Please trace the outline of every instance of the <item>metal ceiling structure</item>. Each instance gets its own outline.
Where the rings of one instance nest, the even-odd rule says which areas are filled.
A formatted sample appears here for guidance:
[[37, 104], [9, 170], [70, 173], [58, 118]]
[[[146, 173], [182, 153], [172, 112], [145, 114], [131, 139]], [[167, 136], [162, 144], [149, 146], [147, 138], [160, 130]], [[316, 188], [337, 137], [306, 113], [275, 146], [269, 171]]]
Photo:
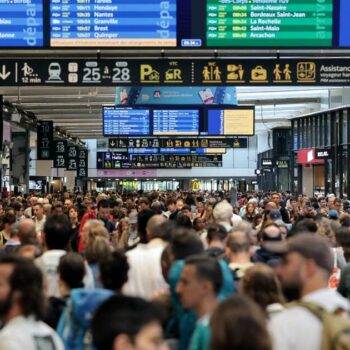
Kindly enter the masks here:
[[[21, 88], [0, 88], [0, 92], [5, 100], [26, 111], [33, 112], [39, 120], [53, 120], [55, 125], [66, 131], [74, 137], [82, 139], [94, 139], [103, 137], [102, 132], [102, 105], [114, 105], [115, 97], [115, 87], [91, 87], [87, 88], [55, 87], [23, 87]], [[239, 87], [237, 91], [239, 105], [256, 105], [256, 129], [258, 133], [261, 128], [269, 128], [282, 125], [288, 125], [288, 118], [322, 109], [322, 104], [328, 99], [329, 91], [325, 88], [274, 88], [264, 87], [259, 88]]]
[[[3, 95], [5, 100], [24, 110], [33, 112], [39, 120], [53, 120], [54, 124], [73, 136], [82, 139], [94, 139], [103, 137], [102, 132], [102, 106], [114, 104], [115, 96], [115, 87], [57, 87], [43, 86], [45, 87], [0, 88], [0, 95]], [[238, 104], [256, 105], [256, 133], [278, 126], [290, 125], [289, 119], [296, 116], [329, 108], [330, 87], [237, 87]], [[10, 51], [0, 51], [0, 57], [8, 59], [22, 57], [58, 57], [63, 58], [82, 57], [91, 59], [128, 57], [133, 58], [188, 58], [199, 57], [206, 58], [231, 57], [284, 58], [307, 57], [315, 57], [350, 58], [350, 50], [316, 50], [312, 51], [298, 50], [230, 50], [216, 51], [200, 50], [196, 51], [180, 50], [125, 50], [116, 52], [112, 50], [32, 50], [28, 51], [12, 50]]]

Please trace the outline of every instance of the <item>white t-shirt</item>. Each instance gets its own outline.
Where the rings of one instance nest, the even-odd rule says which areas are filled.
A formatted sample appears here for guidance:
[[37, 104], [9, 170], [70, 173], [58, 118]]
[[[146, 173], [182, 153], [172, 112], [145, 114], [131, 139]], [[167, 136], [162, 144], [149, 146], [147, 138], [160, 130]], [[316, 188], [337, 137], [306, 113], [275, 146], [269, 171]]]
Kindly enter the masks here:
[[19, 316], [10, 321], [0, 332], [0, 349], [3, 350], [65, 350], [62, 342], [54, 330], [44, 323], [40, 321], [36, 321], [33, 317], [27, 317]]
[[[272, 338], [274, 350], [298, 350], [302, 349], [309, 350], [320, 350], [321, 346], [322, 332], [322, 325], [319, 319], [313, 314], [305, 308], [300, 306], [287, 309], [274, 316], [269, 323], [269, 330]], [[349, 310], [349, 302], [334, 290], [326, 288], [309, 294], [303, 297], [301, 301], [312, 302], [322, 307], [329, 312], [333, 312], [340, 308], [345, 310]]]
[[[48, 250], [41, 256], [35, 260], [35, 264], [40, 268], [44, 275], [45, 285], [47, 289], [46, 295], [49, 297], [55, 297], [60, 298], [61, 296], [59, 291], [58, 282], [58, 273], [57, 271], [60, 260], [61, 257], [66, 254], [66, 250]], [[87, 263], [85, 264], [86, 272], [83, 282], [85, 287], [89, 289], [94, 288], [93, 275], [91, 270]]]
[[149, 299], [152, 294], [158, 290], [167, 287], [167, 284], [162, 275], [161, 266], [161, 255], [164, 249], [164, 243], [156, 242], [151, 242], [147, 244], [140, 244], [135, 248], [126, 253], [129, 264], [128, 282], [124, 285], [123, 292], [127, 295], [136, 296]]
[[36, 218], [33, 219], [35, 224], [37, 234], [40, 235], [42, 234], [46, 220], [46, 216], [44, 214], [43, 217], [41, 220], [39, 220]]

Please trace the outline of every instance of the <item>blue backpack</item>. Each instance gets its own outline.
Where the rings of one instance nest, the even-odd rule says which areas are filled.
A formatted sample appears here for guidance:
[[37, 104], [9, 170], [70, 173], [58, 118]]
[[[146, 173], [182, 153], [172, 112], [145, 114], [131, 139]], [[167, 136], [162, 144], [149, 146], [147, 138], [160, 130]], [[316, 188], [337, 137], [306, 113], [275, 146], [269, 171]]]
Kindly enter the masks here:
[[58, 324], [57, 331], [63, 342], [66, 350], [87, 350], [94, 349], [92, 339], [91, 328], [90, 330], [91, 321], [96, 310], [103, 302], [115, 294], [115, 293], [109, 290], [101, 289], [73, 289], [67, 302], [67, 305], [61, 316]]

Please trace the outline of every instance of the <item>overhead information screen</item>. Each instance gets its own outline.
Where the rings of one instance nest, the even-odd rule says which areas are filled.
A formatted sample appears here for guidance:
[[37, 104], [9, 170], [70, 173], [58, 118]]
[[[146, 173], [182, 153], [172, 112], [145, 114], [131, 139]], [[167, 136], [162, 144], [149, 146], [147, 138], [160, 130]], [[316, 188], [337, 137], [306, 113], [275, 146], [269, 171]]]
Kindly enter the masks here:
[[254, 128], [254, 110], [250, 109], [241, 109], [237, 110], [233, 109], [209, 109], [207, 117], [208, 127], [208, 131], [207, 135], [212, 136], [228, 136], [237, 134], [242, 135], [251, 135]]
[[350, 0], [344, 0], [44, 0], [0, 0], [0, 48], [36, 48], [55, 49], [59, 48], [76, 49], [82, 48], [145, 49], [149, 48], [220, 49], [269, 49], [298, 48], [303, 49], [350, 48]]
[[328, 47], [332, 47], [333, 39], [333, 26], [335, 14], [334, 0], [275, 0], [251, 0], [247, 1], [225, 0], [207, 0], [207, 47], [214, 47]]
[[177, 47], [177, 33], [176, 22], [177, 0], [57, 0], [51, 0], [50, 12], [51, 40], [51, 47], [166, 47]]
[[44, 45], [43, 27], [43, 0], [0, 0], [0, 46], [5, 48], [14, 47], [22, 48], [41, 47]]
[[153, 135], [157, 136], [166, 135], [190, 135], [197, 136], [199, 133], [199, 109], [192, 110], [178, 109], [169, 110], [164, 109], [160, 110], [153, 110]]
[[[108, 106], [103, 107], [103, 128], [104, 136], [162, 136], [166, 137], [179, 136], [253, 136], [255, 131], [254, 128], [255, 110], [253, 106], [226, 106], [223, 108], [204, 106], [191, 106], [187, 108], [162, 106], [152, 107], [130, 107]], [[130, 147], [140, 144], [140, 139], [138, 143], [134, 141]], [[191, 146], [198, 148], [200, 144]]]
[[122, 135], [126, 136], [145, 135], [150, 135], [150, 111], [147, 109], [116, 108], [112, 107], [105, 107], [103, 115], [103, 129], [105, 137], [106, 136]]

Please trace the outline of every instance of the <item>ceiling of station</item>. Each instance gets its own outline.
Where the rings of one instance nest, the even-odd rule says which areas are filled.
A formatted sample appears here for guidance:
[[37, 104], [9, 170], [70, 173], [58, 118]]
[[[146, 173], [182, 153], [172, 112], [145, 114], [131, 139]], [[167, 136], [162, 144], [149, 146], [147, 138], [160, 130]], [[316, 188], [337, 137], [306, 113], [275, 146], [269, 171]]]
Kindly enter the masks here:
[[[81, 139], [93, 139], [102, 137], [102, 106], [114, 104], [115, 96], [115, 88], [111, 87], [72, 88], [67, 87], [26, 87], [22, 88], [0, 88], [0, 94], [4, 95], [4, 100], [20, 107], [24, 110], [33, 112], [39, 120], [54, 120], [54, 125]], [[311, 88], [263, 87], [259, 88], [239, 87], [237, 90], [238, 104], [256, 105], [256, 131], [277, 126], [289, 125], [289, 119], [295, 116], [320, 110], [328, 107], [327, 103], [329, 95], [329, 90], [325, 88]]]

